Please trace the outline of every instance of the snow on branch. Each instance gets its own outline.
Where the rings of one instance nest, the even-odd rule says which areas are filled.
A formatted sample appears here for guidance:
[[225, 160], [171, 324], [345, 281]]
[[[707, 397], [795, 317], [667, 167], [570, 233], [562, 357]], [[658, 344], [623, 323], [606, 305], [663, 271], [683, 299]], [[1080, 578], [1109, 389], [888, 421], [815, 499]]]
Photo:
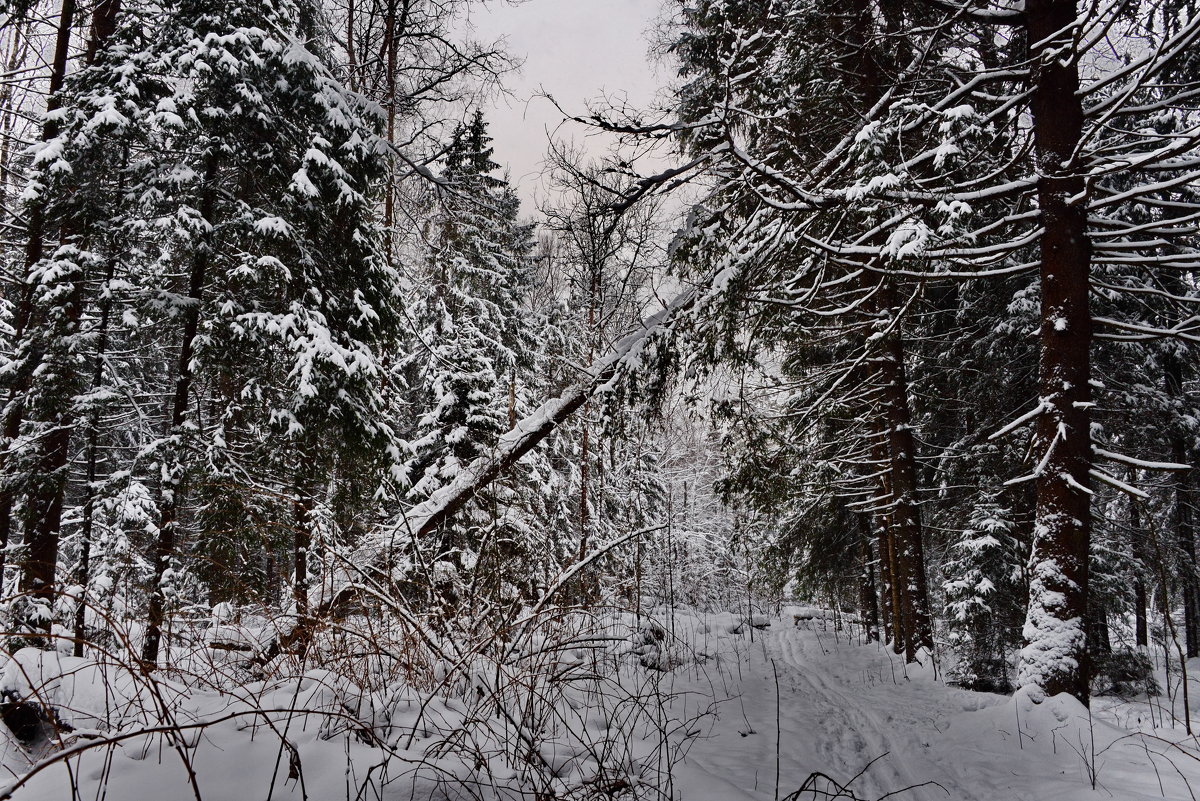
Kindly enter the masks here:
[[1150, 497], [1147, 493], [1131, 485], [1104, 471], [1094, 468], [1089, 470], [1089, 475], [1094, 478], [1120, 491], [1130, 495], [1147, 501]]
[[1174, 471], [1185, 471], [1191, 469], [1189, 465], [1178, 463], [1149, 461], [1110, 451], [1093, 445], [1093, 453], [1097, 456], [1115, 462], [1127, 465], [1151, 470]]
[[606, 356], [595, 364], [580, 381], [569, 387], [559, 396], [544, 403], [527, 417], [517, 422], [513, 429], [501, 436], [493, 450], [472, 462], [448, 484], [437, 490], [426, 500], [405, 514], [400, 524], [411, 536], [420, 537], [434, 530], [460, 509], [480, 490], [514, 464], [567, 419], [603, 386], [609, 384], [640, 361], [646, 345], [653, 336], [668, 328], [678, 314], [694, 303], [694, 292], [685, 292], [657, 313], [641, 321], [639, 328], [615, 343]]
[[1008, 434], [1020, 427], [1030, 422], [1039, 416], [1044, 412], [1048, 411], [1049, 407], [1044, 400], [1029, 412], [1019, 417], [988, 437], [989, 441], [995, 440]]
[[[583, 378], [518, 422], [512, 430], [501, 436], [491, 452], [474, 460], [449, 483], [437, 490], [426, 500], [403, 515], [393, 528], [418, 539], [431, 533], [461, 509], [479, 492], [544, 440], [597, 392], [639, 364], [652, 337], [670, 329], [679, 316], [694, 305], [696, 298], [694, 289], [682, 293], [658, 312], [642, 320], [638, 328], [616, 342], [604, 357], [598, 360]], [[311, 638], [318, 620], [343, 607], [362, 591], [362, 576], [383, 570], [389, 560], [391, 548], [384, 542], [376, 542], [364, 548], [352, 561], [352, 566], [339, 567], [322, 586], [313, 588], [310, 600], [311, 616], [299, 619], [264, 648], [249, 664], [264, 666], [286, 649], [304, 649]]]

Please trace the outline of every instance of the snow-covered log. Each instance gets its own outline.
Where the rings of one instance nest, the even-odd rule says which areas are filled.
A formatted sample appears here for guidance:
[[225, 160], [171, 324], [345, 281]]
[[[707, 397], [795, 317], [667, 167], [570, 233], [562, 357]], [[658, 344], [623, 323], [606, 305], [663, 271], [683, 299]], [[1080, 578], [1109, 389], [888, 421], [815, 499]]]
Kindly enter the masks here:
[[[472, 462], [449, 483], [437, 490], [425, 501], [403, 514], [391, 529], [402, 537], [419, 540], [434, 531], [460, 510], [477, 494], [542, 442], [598, 392], [611, 386], [629, 371], [640, 365], [647, 347], [655, 336], [667, 332], [682, 313], [691, 308], [697, 298], [691, 290], [682, 293], [658, 312], [643, 319], [635, 330], [618, 340], [581, 378], [556, 397], [547, 401], [501, 436], [491, 451]], [[285, 650], [304, 650], [318, 621], [336, 613], [359, 595], [362, 577], [384, 571], [392, 556], [390, 544], [397, 539], [389, 536], [386, 542], [374, 541], [363, 547], [355, 557], [332, 572], [328, 580], [313, 588], [309, 606], [313, 613], [284, 629], [250, 664], [265, 664]]]

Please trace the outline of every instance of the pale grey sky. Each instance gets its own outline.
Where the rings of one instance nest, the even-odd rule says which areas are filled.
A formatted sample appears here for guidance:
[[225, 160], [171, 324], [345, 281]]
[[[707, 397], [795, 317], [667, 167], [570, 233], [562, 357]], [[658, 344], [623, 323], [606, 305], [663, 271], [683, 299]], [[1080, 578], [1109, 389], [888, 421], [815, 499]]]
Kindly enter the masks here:
[[[509, 168], [512, 180], [527, 203], [540, 194], [539, 175], [547, 145], [547, 130], [555, 131], [563, 117], [546, 99], [533, 96], [542, 90], [552, 95], [569, 112], [584, 113], [586, 102], [607, 94], [627, 97], [632, 105], [642, 107], [651, 103], [659, 86], [671, 78], [649, 61], [647, 35], [662, 9], [662, 0], [527, 0], [516, 5], [495, 1], [473, 11], [470, 20], [479, 39], [506, 38], [509, 50], [524, 61], [522, 72], [506, 77], [511, 97], [497, 99], [492, 109], [485, 109], [495, 141], [496, 160]], [[583, 130], [570, 123], [558, 130], [557, 136], [582, 140]], [[589, 148], [601, 152], [606, 145], [595, 141]]]

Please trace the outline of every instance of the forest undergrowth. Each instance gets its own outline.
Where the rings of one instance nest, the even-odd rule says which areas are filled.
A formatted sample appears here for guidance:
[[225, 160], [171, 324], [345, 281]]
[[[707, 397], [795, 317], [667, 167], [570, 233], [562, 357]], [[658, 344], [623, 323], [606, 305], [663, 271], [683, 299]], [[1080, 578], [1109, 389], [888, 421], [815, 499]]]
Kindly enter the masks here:
[[227, 605], [172, 620], [160, 669], [148, 674], [136, 658], [143, 625], [129, 621], [109, 629], [108, 646], [90, 645], [86, 657], [71, 656], [69, 640], [56, 649], [25, 648], [6, 658], [1, 682], [4, 734], [2, 799], [172, 798], [359, 799], [788, 799], [1079, 798], [1176, 799], [1200, 791], [1200, 742], [1188, 734], [1185, 677], [1200, 680], [1200, 664], [1185, 675], [1160, 645], [1151, 650], [1155, 670], [1146, 687], [1093, 697], [1091, 711], [1064, 695], [1035, 705], [1024, 690], [1014, 697], [959, 689], [946, 681], [949, 651], [924, 652], [915, 664], [873, 638], [853, 611], [791, 603], [735, 605], [735, 612], [646, 598], [640, 610], [608, 605], [526, 608], [507, 617], [430, 622], [366, 608], [317, 628], [304, 653], [285, 653], [263, 665], [260, 655], [294, 619], [270, 619], [259, 609]]
[[[544, 609], [504, 620], [453, 620], [434, 627], [391, 615], [357, 614], [320, 628], [303, 654], [290, 653], [263, 667], [253, 660], [288, 621], [276, 621], [226, 605], [206, 620], [176, 619], [165, 640], [167, 664], [148, 674], [136, 658], [140, 624], [113, 630], [111, 648], [89, 648], [87, 657], [69, 656], [70, 644], [59, 650], [25, 648], [7, 659], [3, 676], [5, 735], [4, 767], [16, 777], [6, 783], [1, 797], [40, 798], [68, 790], [77, 799], [122, 793], [122, 776], [139, 773], [133, 785], [145, 794], [156, 780], [179, 785], [170, 793], [230, 799], [230, 779], [251, 797], [348, 798], [669, 798], [670, 773], [693, 739], [710, 728], [729, 681], [708, 676], [729, 671], [715, 639], [736, 635], [744, 627], [726, 614], [722, 630], [699, 642], [675, 629], [661, 608], [641, 613], [603, 606]], [[673, 689], [680, 671], [712, 687], [711, 694]], [[156, 767], [138, 772], [127, 761]], [[253, 769], [243, 762], [253, 752]]]

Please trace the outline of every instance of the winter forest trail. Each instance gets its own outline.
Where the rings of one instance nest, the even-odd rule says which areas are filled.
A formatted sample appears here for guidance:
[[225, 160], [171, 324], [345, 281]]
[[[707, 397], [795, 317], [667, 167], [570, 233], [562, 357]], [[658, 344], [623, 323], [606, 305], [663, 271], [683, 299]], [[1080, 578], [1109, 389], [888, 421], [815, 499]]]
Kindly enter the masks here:
[[[865, 770], [852, 786], [859, 795], [869, 799], [934, 780], [943, 785], [953, 798], [973, 798], [954, 771], [932, 760], [924, 733], [964, 708], [938, 696], [958, 691], [924, 692], [904, 678], [904, 662], [881, 648], [852, 645], [828, 632], [776, 627], [757, 633], [741, 683], [742, 695], [727, 703], [724, 716], [745, 715], [745, 724], [738, 730], [722, 725], [716, 737], [696, 745], [687, 762], [712, 778], [740, 776], [735, 783], [745, 799], [774, 798], [774, 771], [776, 715], [774, 667], [778, 674], [781, 798], [794, 791], [811, 772], [819, 771], [843, 783]], [[916, 788], [902, 795], [915, 801], [948, 797], [946, 792], [932, 785]], [[690, 799], [732, 797], [706, 794], [702, 786], [681, 795]], [[980, 696], [976, 704], [994, 702], [992, 696]]]
[[[906, 670], [902, 659], [876, 644], [859, 645], [829, 631], [795, 628], [778, 621], [742, 644], [739, 689], [720, 709], [721, 718], [709, 737], [696, 741], [676, 773], [677, 796], [688, 801], [755, 801], [789, 797], [816, 771], [850, 788], [858, 799], [896, 798], [911, 801], [1056, 801], [1109, 798], [1131, 801], [1156, 798], [1187, 799], [1200, 790], [1200, 762], [1176, 757], [1177, 772], [1155, 748], [1143, 749], [1141, 739], [1104, 723], [1106, 702], [1098, 700], [1094, 725], [1100, 765], [1097, 790], [1091, 788], [1088, 767], [1090, 753], [1070, 741], [1089, 732], [1086, 718], [1064, 714], [1049, 702], [1030, 715], [1018, 699], [948, 687], [920, 665]], [[831, 797], [821, 792], [799, 794], [798, 801]], [[779, 788], [775, 788], [778, 708]], [[1016, 737], [1017, 718], [1028, 715]], [[1056, 714], [1062, 718], [1045, 725], [1044, 718]], [[817, 788], [833, 790], [834, 785], [819, 783]]]
[[[0, 685], [12, 697], [38, 697], [54, 707], [57, 720], [86, 736], [62, 752], [46, 749], [36, 771], [13, 737], [0, 741], [0, 768], [13, 771], [0, 796], [22, 801], [201, 798], [205, 801], [351, 801], [513, 801], [530, 798], [701, 801], [1048, 801], [1197, 801], [1200, 797], [1200, 743], [1172, 721], [1166, 696], [1147, 701], [1093, 697], [1092, 713], [1068, 695], [1034, 705], [1025, 691], [1011, 696], [971, 692], [946, 685], [928, 665], [907, 666], [889, 649], [816, 619], [793, 627], [791, 617], [754, 619], [766, 628], [752, 631], [736, 614], [660, 608], [608, 617], [605, 627], [539, 641], [529, 660], [475, 663], [468, 682], [428, 691], [397, 682], [380, 691], [320, 667], [228, 689], [162, 679], [150, 688], [118, 666], [26, 648], [7, 664]], [[152, 694], [168, 700], [178, 730], [158, 726]], [[580, 642], [596, 643], [591, 661]]]

